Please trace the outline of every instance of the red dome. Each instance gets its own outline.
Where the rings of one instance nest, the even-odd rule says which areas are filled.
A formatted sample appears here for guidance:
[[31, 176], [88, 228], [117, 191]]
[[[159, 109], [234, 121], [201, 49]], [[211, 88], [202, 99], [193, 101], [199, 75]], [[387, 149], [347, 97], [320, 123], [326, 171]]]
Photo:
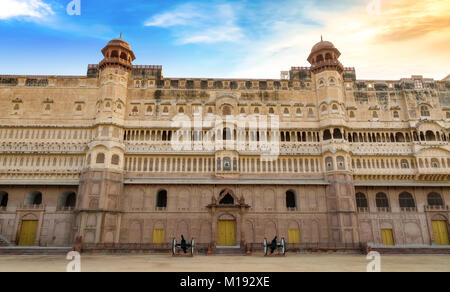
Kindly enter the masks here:
[[323, 49], [335, 49], [335, 47], [331, 42], [327, 41], [322, 41], [313, 46], [311, 53], [313, 53]]

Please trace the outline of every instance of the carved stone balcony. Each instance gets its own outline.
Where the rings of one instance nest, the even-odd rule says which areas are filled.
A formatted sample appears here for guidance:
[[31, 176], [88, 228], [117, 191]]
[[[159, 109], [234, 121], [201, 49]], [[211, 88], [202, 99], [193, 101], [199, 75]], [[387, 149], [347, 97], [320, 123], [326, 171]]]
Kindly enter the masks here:
[[46, 207], [47, 206], [43, 204], [37, 205], [30, 205], [20, 204], [17, 208], [18, 211], [44, 211]]
[[369, 213], [369, 208], [365, 207], [358, 207], [357, 212], [360, 213]]
[[426, 205], [425, 207], [425, 211], [428, 212], [449, 212], [450, 210], [449, 206], [447, 204], [446, 206], [442, 205]]
[[401, 154], [413, 154], [413, 149], [411, 143], [351, 143], [350, 150], [356, 155], [379, 154], [392, 155], [392, 153]]
[[401, 212], [409, 213], [416, 212], [417, 212], [417, 208], [415, 207], [402, 207], [400, 208]]

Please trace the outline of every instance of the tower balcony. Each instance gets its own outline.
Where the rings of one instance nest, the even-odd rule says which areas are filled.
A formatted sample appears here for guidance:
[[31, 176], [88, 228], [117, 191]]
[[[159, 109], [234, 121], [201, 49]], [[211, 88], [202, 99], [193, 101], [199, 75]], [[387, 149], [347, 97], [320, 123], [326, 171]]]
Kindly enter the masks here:
[[315, 72], [313, 73], [318, 73], [327, 70], [336, 70], [340, 73], [343, 73], [344, 69], [344, 66], [337, 60], [325, 60], [312, 64], [311, 67], [311, 71]]
[[133, 67], [132, 63], [131, 63], [124, 59], [117, 57], [105, 57], [99, 64], [99, 69], [102, 69], [106, 67], [107, 66], [117, 66], [125, 68], [123, 69], [131, 70]]

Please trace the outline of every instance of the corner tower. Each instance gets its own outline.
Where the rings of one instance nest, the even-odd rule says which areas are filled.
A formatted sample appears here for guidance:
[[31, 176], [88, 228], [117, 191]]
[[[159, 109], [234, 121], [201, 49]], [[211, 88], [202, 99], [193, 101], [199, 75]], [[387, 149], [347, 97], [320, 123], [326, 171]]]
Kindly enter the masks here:
[[127, 100], [128, 83], [133, 67], [132, 62], [136, 59], [129, 44], [121, 38], [112, 40], [101, 50], [104, 57], [98, 66], [99, 73], [98, 80], [99, 84], [96, 115], [93, 127], [93, 137], [87, 148], [85, 168], [81, 174], [79, 191], [80, 197], [78, 204], [77, 235], [83, 237], [83, 242], [91, 244], [106, 243], [119, 243], [121, 217], [125, 154], [124, 135], [124, 124]]
[[323, 167], [326, 179], [329, 183], [326, 190], [326, 196], [328, 213], [329, 241], [339, 243], [351, 243], [355, 244], [359, 242], [358, 223], [356, 213], [355, 191], [352, 172], [350, 167], [351, 157], [349, 153], [349, 146], [346, 136], [346, 113], [345, 96], [343, 82], [343, 75], [344, 67], [338, 60], [341, 54], [337, 48], [330, 42], [321, 40], [312, 49], [307, 61], [311, 64], [312, 80], [315, 85], [321, 132], [321, 144], [323, 156]]

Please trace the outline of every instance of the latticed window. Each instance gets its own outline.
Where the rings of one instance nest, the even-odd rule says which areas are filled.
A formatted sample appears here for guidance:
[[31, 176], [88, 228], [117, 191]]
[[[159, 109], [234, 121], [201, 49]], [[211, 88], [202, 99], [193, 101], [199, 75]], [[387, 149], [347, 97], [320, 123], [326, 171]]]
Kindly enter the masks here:
[[414, 199], [412, 195], [408, 193], [401, 193], [399, 197], [399, 204], [401, 208], [414, 208], [416, 207]]
[[421, 116], [424, 117], [430, 117], [430, 111], [428, 107], [426, 106], [422, 106], [421, 109]]
[[389, 202], [386, 194], [382, 193], [380, 193], [376, 195], [376, 202], [377, 208], [389, 208]]
[[105, 154], [103, 153], [99, 153], [98, 155], [97, 153], [96, 162], [97, 164], [101, 164], [105, 162]]
[[357, 193], [356, 195], [356, 199], [357, 207], [360, 208], [368, 208], [368, 204], [367, 199], [365, 195], [366, 194], [361, 193]]
[[430, 193], [428, 196], [428, 205], [431, 206], [444, 206], [444, 203], [440, 194], [436, 193]]

